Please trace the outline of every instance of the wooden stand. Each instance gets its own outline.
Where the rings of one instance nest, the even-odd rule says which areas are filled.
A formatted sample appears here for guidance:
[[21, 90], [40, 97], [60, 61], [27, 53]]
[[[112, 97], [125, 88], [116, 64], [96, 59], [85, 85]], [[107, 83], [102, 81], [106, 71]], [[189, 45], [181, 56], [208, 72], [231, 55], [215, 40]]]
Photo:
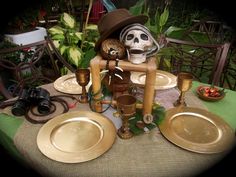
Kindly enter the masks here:
[[[131, 71], [146, 72], [146, 80], [144, 89], [143, 110], [143, 115], [150, 114], [152, 113], [152, 107], [154, 96], [155, 91], [156, 71], [157, 67], [156, 64], [156, 60], [154, 57], [150, 57], [152, 58], [149, 58], [147, 63], [144, 63], [136, 65], [131, 63], [127, 61], [123, 61], [123, 60], [119, 61], [119, 67], [126, 71]], [[90, 61], [91, 74], [92, 80], [92, 87], [95, 101], [93, 106], [94, 106], [95, 111], [100, 112], [102, 111], [102, 101], [99, 99], [102, 97], [101, 88], [101, 82], [100, 71], [101, 69], [105, 69], [107, 61], [108, 60], [103, 60], [101, 56], [99, 55], [98, 55]], [[115, 67], [115, 61], [110, 61], [109, 64], [109, 69], [114, 71]]]

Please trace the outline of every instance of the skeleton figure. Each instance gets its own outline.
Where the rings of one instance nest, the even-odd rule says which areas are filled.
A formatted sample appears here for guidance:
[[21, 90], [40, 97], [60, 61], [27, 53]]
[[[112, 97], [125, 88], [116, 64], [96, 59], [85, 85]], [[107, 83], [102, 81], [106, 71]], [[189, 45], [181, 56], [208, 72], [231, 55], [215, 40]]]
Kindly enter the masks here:
[[124, 44], [128, 51], [127, 50], [128, 55], [128, 59], [131, 63], [135, 64], [139, 64], [145, 62], [147, 57], [148, 57], [152, 56], [156, 54], [160, 48], [158, 43], [157, 42], [152, 36], [148, 29], [144, 26], [138, 23], [134, 23], [125, 27], [121, 32], [120, 35], [120, 41]]

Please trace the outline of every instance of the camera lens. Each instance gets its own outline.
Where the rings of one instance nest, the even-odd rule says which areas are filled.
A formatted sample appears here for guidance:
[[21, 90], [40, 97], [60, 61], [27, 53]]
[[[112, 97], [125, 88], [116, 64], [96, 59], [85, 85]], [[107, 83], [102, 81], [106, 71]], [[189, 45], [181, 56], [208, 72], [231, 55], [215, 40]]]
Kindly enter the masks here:
[[46, 90], [42, 88], [37, 88], [36, 93], [36, 98], [39, 102], [38, 103], [38, 111], [40, 114], [44, 114], [44, 115], [49, 113], [50, 111], [51, 104], [50, 99], [50, 93]]
[[50, 107], [51, 105], [49, 101], [47, 100], [41, 100], [41, 102], [39, 102], [38, 107], [38, 112], [41, 114], [48, 114], [50, 111]]
[[12, 107], [11, 111], [13, 112], [11, 113], [17, 116], [20, 116], [25, 115], [28, 110], [28, 91], [27, 89], [23, 89], [21, 93], [19, 95], [18, 99], [14, 104]]
[[25, 115], [27, 110], [27, 106], [25, 102], [21, 101], [18, 101], [13, 105], [11, 110], [13, 115], [17, 116], [21, 116]]

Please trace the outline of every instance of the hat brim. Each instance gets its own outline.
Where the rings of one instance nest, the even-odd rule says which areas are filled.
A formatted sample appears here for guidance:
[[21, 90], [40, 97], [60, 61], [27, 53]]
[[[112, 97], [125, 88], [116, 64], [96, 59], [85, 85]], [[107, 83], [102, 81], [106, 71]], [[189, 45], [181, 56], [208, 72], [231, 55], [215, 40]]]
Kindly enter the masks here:
[[122, 28], [130, 24], [135, 23], [145, 24], [147, 22], [148, 18], [146, 15], [140, 15], [136, 16], [133, 16], [126, 19], [125, 20], [118, 23], [107, 31], [106, 33], [102, 34], [98, 40], [95, 45], [95, 51], [98, 51], [101, 44], [107, 37], [117, 30]]

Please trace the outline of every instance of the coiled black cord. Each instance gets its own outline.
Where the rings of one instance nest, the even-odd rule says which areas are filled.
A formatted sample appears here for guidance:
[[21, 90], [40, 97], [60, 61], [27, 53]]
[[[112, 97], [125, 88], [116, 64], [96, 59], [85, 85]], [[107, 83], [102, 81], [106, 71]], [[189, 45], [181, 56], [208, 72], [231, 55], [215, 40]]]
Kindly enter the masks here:
[[[56, 111], [56, 107], [55, 102], [56, 102], [62, 105], [63, 109], [63, 111], [59, 114], [65, 113], [69, 111], [69, 106], [67, 102], [67, 101], [64, 100], [63, 97], [71, 98], [72, 100], [76, 100], [78, 101], [76, 97], [69, 95], [58, 95], [54, 96], [50, 96], [50, 106], [51, 104], [50, 110], [49, 112], [41, 114], [34, 112], [34, 109], [32, 108], [36, 107], [31, 105], [26, 112], [26, 114], [24, 115], [27, 120], [33, 123], [44, 123], [53, 117], [49, 117], [48, 119], [44, 120], [36, 120], [32, 118], [29, 114], [30, 113], [35, 116], [39, 116], [37, 117], [43, 116], [47, 116], [55, 112]], [[11, 100], [13, 101], [8, 101], [0, 103], [0, 108], [4, 108], [8, 106], [13, 106], [17, 100]]]

